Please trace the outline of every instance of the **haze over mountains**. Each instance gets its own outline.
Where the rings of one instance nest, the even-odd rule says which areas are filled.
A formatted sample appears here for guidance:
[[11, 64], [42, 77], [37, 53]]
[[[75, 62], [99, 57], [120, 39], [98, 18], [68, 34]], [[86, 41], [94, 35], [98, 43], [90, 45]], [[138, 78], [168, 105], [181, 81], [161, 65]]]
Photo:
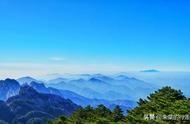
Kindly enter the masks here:
[[[37, 80], [30, 77], [26, 77], [20, 78], [17, 80], [22, 82], [19, 83], [27, 83], [30, 85], [39, 92], [56, 94], [65, 98], [71, 99], [71, 100], [79, 105], [84, 106], [90, 105], [95, 107], [100, 104], [103, 104], [109, 108], [113, 108], [113, 106], [118, 105], [124, 106], [122, 107], [126, 109], [128, 108], [132, 108], [137, 105], [136, 104], [134, 99], [130, 99], [130, 97], [125, 95], [125, 94], [121, 95], [121, 93], [118, 93], [114, 91], [107, 92], [107, 94], [106, 95], [101, 92], [104, 88], [109, 89], [115, 90], [117, 87], [123, 90], [122, 92], [131, 92], [131, 90], [126, 91], [130, 88], [126, 88], [121, 87], [123, 86], [112, 86], [110, 83], [113, 83], [114, 79], [100, 74], [92, 75], [87, 75], [82, 74], [84, 75], [70, 75], [70, 78], [66, 77], [67, 78], [62, 78], [64, 77], [54, 79], [44, 82], [44, 84], [40, 83], [43, 81], [37, 81]], [[121, 78], [126, 78], [128, 77], [124, 76]], [[117, 77], [120, 78], [122, 77]]]
[[158, 72], [129, 72], [124, 74], [126, 74], [131, 77], [131, 76], [149, 83], [152, 84], [159, 86], [160, 88], [164, 86], [170, 86], [176, 89], [178, 89], [182, 90], [185, 95], [189, 97], [190, 97], [189, 86], [190, 88], [190, 72], [188, 71], [162, 71]]
[[[166, 83], [158, 83], [161, 81], [166, 81], [170, 80], [183, 81], [184, 77], [188, 77], [189, 73], [182, 74], [177, 73], [173, 74], [169, 73], [165, 73], [165, 77], [161, 72], [154, 73], [156, 72], [138, 72], [140, 73], [130, 74], [122, 73], [115, 75], [92, 74], [64, 75], [58, 75], [54, 74], [52, 79], [46, 80], [44, 79], [40, 80], [30, 77], [22, 77], [16, 80], [12, 79], [0, 80], [0, 100], [2, 100], [0, 107], [1, 108], [0, 115], [2, 115], [0, 119], [6, 122], [12, 123], [14, 122], [16, 124], [20, 122], [25, 123], [34, 120], [38, 123], [39, 122], [40, 124], [61, 114], [68, 115], [77, 108], [81, 107], [85, 107], [89, 105], [93, 107], [97, 107], [98, 105], [103, 104], [107, 107], [112, 110], [116, 105], [120, 105], [126, 115], [126, 110], [134, 108], [137, 105], [136, 102], [139, 98], [143, 98], [160, 87], [162, 86], [169, 85]], [[51, 112], [44, 110], [43, 105], [45, 108], [52, 107]], [[62, 106], [63, 102], [67, 104], [68, 102], [68, 106]], [[56, 102], [50, 103], [52, 102], [48, 103], [47, 99]], [[183, 83], [184, 86], [188, 86], [187, 83]], [[30, 99], [32, 95], [35, 99]], [[43, 109], [38, 108], [39, 104], [42, 108]], [[51, 114], [53, 110], [56, 114]], [[11, 119], [6, 119], [10, 115]], [[3, 115], [4, 111], [8, 114]], [[23, 111], [23, 114], [18, 112]], [[64, 111], [58, 109], [63, 109], [64, 107]], [[156, 76], [161, 78], [155, 78]], [[188, 79], [184, 82], [188, 82]], [[180, 84], [177, 85], [180, 86]]]
[[[141, 81], [142, 82], [148, 83], [148, 86], [148, 87], [152, 87], [152, 86], [157, 88], [158, 87], [160, 88], [168, 85], [174, 87], [174, 88], [183, 90], [185, 95], [188, 96], [190, 96], [189, 89], [188, 87], [190, 87], [189, 83], [190, 79], [190, 72], [175, 72], [159, 71], [156, 69], [148, 69], [151, 70], [156, 70], [156, 72], [149, 71], [147, 72], [141, 72], [143, 71], [137, 72], [124, 72], [113, 75], [107, 75], [105, 76], [110, 78], [105, 81], [106, 80], [102, 80], [109, 83], [104, 83], [104, 86], [110, 84], [110, 79], [119, 80], [115, 82], [117, 82], [126, 78], [126, 79], [127, 80], [123, 81], [125, 86], [126, 85], [130, 83], [130, 79], [132, 83], [134, 80], [128, 78], [133, 78]], [[86, 82], [92, 78], [97, 78], [97, 75], [99, 74], [50, 74], [48, 75], [42, 76], [42, 77], [38, 79], [46, 80], [47, 81], [43, 81], [50, 86], [51, 86], [61, 88], [64, 86], [62, 85], [69, 86], [62, 89], [69, 89], [70, 87], [70, 86], [74, 85], [74, 87], [71, 87], [71, 89], [73, 89], [73, 91], [77, 91], [79, 93], [81, 92], [76, 90], [77, 86], [78, 88], [76, 81], [82, 82], [82, 81]], [[135, 83], [135, 85], [128, 85], [129, 87], [134, 86], [134, 87], [139, 84], [145, 84], [143, 83]], [[88, 91], [93, 93], [94, 91], [90, 90], [92, 89], [88, 87], [87, 88]], [[123, 86], [122, 82], [116, 83], [118, 86], [118, 84], [122, 84]], [[96, 96], [92, 96], [85, 94], [89, 97], [94, 97]], [[147, 86], [147, 85], [143, 86], [140, 86], [146, 88]], [[105, 98], [105, 94], [101, 96]], [[126, 90], [126, 92], [130, 91], [131, 90]], [[130, 99], [134, 99], [134, 95], [133, 98], [128, 98]], [[71, 82], [71, 84], [68, 84], [68, 82]], [[112, 86], [116, 84], [112, 84], [113, 82], [111, 84]], [[85, 93], [81, 93], [82, 96]], [[141, 95], [139, 96], [145, 96], [143, 95], [139, 94]], [[59, 83], [61, 86], [59, 87]], [[98, 95], [96, 91], [95, 93]], [[143, 92], [140, 93], [144, 93], [144, 90]], [[61, 83], [62, 81], [63, 85]], [[138, 96], [137, 100], [139, 98]]]
[[[69, 115], [72, 111], [67, 112], [66, 110], [73, 110], [80, 106], [84, 107], [90, 105], [96, 107], [101, 104], [104, 104], [107, 108], [113, 109], [116, 105], [120, 105], [125, 113], [127, 109], [132, 109], [137, 105], [135, 101], [130, 99], [126, 96], [119, 100], [119, 96], [114, 96], [115, 99], [111, 99], [109, 97], [105, 99], [100, 98], [96, 95], [102, 94], [100, 93], [94, 95], [91, 90], [96, 90], [96, 88], [103, 86], [103, 87], [107, 86], [107, 88], [114, 88], [110, 83], [114, 81], [114, 79], [103, 75], [98, 74], [91, 77], [90, 75], [82, 75], [86, 78], [73, 79], [59, 78], [45, 82], [40, 81], [31, 77], [27, 77], [19, 78], [17, 81], [13, 79], [0, 80], [1, 89], [0, 92], [0, 97], [2, 101], [2, 107], [7, 109], [2, 111], [2, 113], [6, 111], [10, 111], [11, 116], [12, 114], [12, 119], [8, 120], [6, 118], [9, 114], [4, 116], [6, 117], [0, 119], [6, 122], [12, 123], [14, 122], [15, 124], [20, 122], [25, 123], [30, 120], [34, 120], [41, 123], [48, 120], [48, 119], [52, 119], [55, 115], [50, 115], [47, 111], [43, 110], [36, 111], [38, 106], [43, 106], [43, 103], [47, 103], [46, 99], [53, 98], [58, 98], [50, 101], [55, 101], [57, 104], [51, 103], [43, 107], [48, 108], [48, 106], [52, 106], [54, 108], [59, 106], [57, 101], [69, 99], [71, 101], [69, 105], [73, 104], [77, 106], [72, 107], [64, 108], [64, 113], [59, 110], [54, 113], [59, 113], [55, 116], [61, 115]], [[68, 88], [72, 88], [72, 86], [76, 84], [79, 85], [84, 85], [84, 87], [79, 87], [83, 90], [85, 90], [81, 88], [89, 87], [89, 90], [84, 91], [89, 94], [88, 95], [92, 93], [93, 98], [87, 97], [77, 93], [71, 90], [73, 89], [65, 89]], [[50, 85], [57, 85], [57, 84], [61, 85], [64, 81], [72, 85], [69, 87], [63, 88], [59, 87], [59, 88], [50, 87]], [[16, 107], [14, 112], [10, 106], [10, 102], [15, 101], [14, 107]], [[17, 113], [18, 108], [26, 113]], [[114, 92], [112, 92], [106, 95], [113, 96]], [[124, 76], [119, 76], [118, 79], [124, 78]], [[31, 99], [32, 96], [35, 99]], [[42, 100], [45, 96], [47, 97]], [[88, 79], [87, 76], [90, 76]], [[118, 99], [115, 98], [118, 97]]]
[[[129, 77], [125, 75], [121, 75], [109, 76], [101, 74], [92, 74], [94, 75], [86, 74], [82, 74], [80, 75], [67, 75], [46, 81], [44, 81], [45, 86], [56, 88], [56, 89], [67, 90], [74, 92], [82, 96], [93, 99], [97, 99], [116, 100], [126, 100], [126, 98], [129, 100], [135, 101], [139, 99], [141, 97], [145, 97], [149, 93], [154, 90], [158, 88], [155, 84], [150, 84], [141, 80], [131, 77]], [[40, 83], [42, 83], [42, 81], [37, 81], [37, 80], [30, 77], [24, 77], [16, 80], [22, 84], [25, 83], [31, 83], [32, 81]], [[133, 93], [136, 92], [136, 94]]]

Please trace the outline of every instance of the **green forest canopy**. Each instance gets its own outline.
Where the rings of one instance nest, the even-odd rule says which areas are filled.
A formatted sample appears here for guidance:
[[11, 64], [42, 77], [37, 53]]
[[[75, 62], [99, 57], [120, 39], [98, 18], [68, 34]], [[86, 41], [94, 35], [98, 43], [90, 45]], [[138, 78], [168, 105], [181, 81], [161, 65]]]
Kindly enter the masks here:
[[138, 102], [138, 106], [132, 110], [128, 110], [128, 115], [126, 116], [123, 115], [123, 112], [119, 106], [116, 106], [114, 110], [112, 111], [107, 108], [103, 105], [99, 105], [97, 108], [93, 108], [90, 106], [85, 107], [78, 110], [73, 113], [70, 117], [66, 117], [62, 116], [47, 123], [50, 124], [186, 124], [190, 123], [190, 116], [189, 118], [190, 112], [190, 100], [184, 96], [182, 92], [179, 90], [172, 89], [171, 87], [167, 86], [160, 89], [158, 90], [148, 96], [147, 99], [140, 99]]

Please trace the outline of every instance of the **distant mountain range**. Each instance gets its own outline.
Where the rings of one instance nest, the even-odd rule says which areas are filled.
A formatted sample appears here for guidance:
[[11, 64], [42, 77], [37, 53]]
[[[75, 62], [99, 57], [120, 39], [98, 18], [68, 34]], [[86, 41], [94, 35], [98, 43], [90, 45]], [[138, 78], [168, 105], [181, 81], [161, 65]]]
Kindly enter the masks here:
[[78, 108], [83, 107], [90, 105], [93, 107], [97, 107], [98, 105], [103, 104], [107, 107], [112, 110], [116, 105], [120, 105], [124, 112], [128, 109], [132, 109], [137, 105], [136, 100], [141, 97], [148, 96], [146, 95], [157, 88], [155, 85], [147, 83], [141, 80], [134, 78], [129, 77], [125, 75], [110, 76], [99, 74], [89, 75], [91, 74], [84, 74], [80, 75], [73, 75], [66, 77], [60, 77], [46, 81], [42, 81], [31, 77], [23, 77], [16, 80], [12, 79], [0, 80], [0, 100], [2, 100], [0, 103], [0, 122], [2, 121], [12, 124], [31, 124], [42, 124], [49, 119], [51, 119], [60, 115], [69, 115]]
[[145, 97], [151, 92], [159, 88], [156, 85], [150, 84], [141, 80], [134, 78], [129, 77], [125, 75], [109, 76], [104, 75], [100, 74], [96, 74], [94, 75], [81, 75], [83, 76], [77, 75], [76, 77], [72, 78], [63, 78], [65, 77], [55, 79], [45, 82], [47, 86], [56, 88], [57, 89], [68, 90], [76, 93], [82, 96], [93, 99], [99, 99], [114, 100], [118, 100], [118, 99], [122, 100], [126, 100], [126, 99], [134, 101], [138, 100], [139, 98], [143, 98]]
[[[23, 77], [16, 80], [12, 79], [0, 80], [0, 101], [0, 119], [0, 123], [7, 124], [5, 123], [16, 124], [42, 124], [46, 121], [55, 117], [63, 114], [68, 115], [81, 106], [81, 107], [85, 107], [90, 104], [92, 107], [96, 107], [100, 104], [103, 104], [107, 107], [112, 110], [116, 105], [120, 105], [123, 111], [134, 108], [138, 104], [134, 101], [136, 101], [140, 98], [144, 98], [154, 91], [161, 87], [155, 84], [163, 84], [160, 86], [163, 86], [168, 83], [163, 82], [170, 82], [169, 85], [176, 87], [179, 87], [188, 93], [189, 93], [188, 86], [189, 88], [189, 73], [165, 73], [161, 72], [159, 73], [155, 73], [151, 70], [144, 73], [139, 72], [134, 76], [138, 78], [134, 78], [131, 74], [122, 73], [115, 75], [111, 75], [93, 74], [71, 75], [67, 74], [66, 76], [62, 75], [59, 77], [49, 80], [40, 80], [30, 77]], [[172, 82], [179, 82], [179, 83], [172, 84]], [[184, 82], [182, 85], [180, 82]], [[157, 76], [159, 78], [154, 78]], [[146, 83], [151, 82], [153, 83]]]
[[77, 105], [70, 100], [67, 100], [59, 96], [50, 94], [43, 94], [38, 92], [31, 87], [27, 85], [21, 87], [19, 92], [18, 95], [11, 97], [6, 101], [5, 102], [1, 101], [0, 104], [0, 120], [12, 124], [42, 124], [49, 120], [50, 119], [52, 119], [61, 115], [65, 115], [67, 116], [69, 115], [77, 109], [81, 107]]
[[39, 92], [51, 94], [53, 94], [63, 97], [63, 98], [72, 100], [73, 102], [81, 106], [85, 107], [89, 105], [93, 106], [91, 107], [96, 107], [101, 104], [104, 104], [106, 107], [111, 108], [113, 106], [119, 105], [124, 107], [122, 108], [129, 109], [133, 108], [137, 105], [134, 101], [126, 100], [115, 100], [111, 101], [103, 99], [93, 99], [87, 98], [83, 96], [77, 94], [71, 91], [65, 90], [60, 90], [53, 88], [49, 87], [48, 89], [44, 84], [40, 84], [35, 82], [31, 82], [30, 85], [32, 87]]
[[16, 80], [22, 84], [23, 84], [23, 82], [31, 83], [32, 81], [40, 83], [44, 83], [47, 87], [50, 87], [55, 88], [60, 90], [71, 91], [81, 96], [92, 99], [103, 99], [111, 101], [118, 100], [129, 100], [136, 101], [140, 98], [144, 98], [151, 92], [158, 89], [158, 86], [153, 84], [148, 83], [138, 79], [131, 77], [129, 77], [123, 74], [113, 76], [109, 76], [101, 74], [84, 74], [78, 75], [80, 74], [74, 75], [70, 75], [68, 74], [64, 76], [65, 75], [55, 74], [52, 76], [56, 77], [56, 75], [62, 77], [60, 77], [46, 81], [43, 82], [29, 77], [18, 78], [20, 79]]
[[152, 69], [148, 70], [144, 70], [140, 72], [146, 72], [149, 73], [147, 72], [151, 73], [160, 72], [160, 71], [155, 69]]
[[[27, 77], [27, 78], [24, 77], [25, 79], [29, 79], [28, 83], [29, 81], [30, 83], [28, 85], [40, 93], [57, 95], [65, 99], [69, 99], [75, 103], [79, 105], [84, 107], [88, 105], [90, 105], [94, 107], [96, 107], [100, 104], [104, 104], [107, 107], [111, 109], [115, 106], [118, 105], [122, 106], [123, 110], [125, 111], [128, 109], [134, 108], [137, 105], [136, 102], [130, 100], [124, 99], [126, 100], [116, 100], [98, 99], [94, 99], [85, 97], [78, 94], [74, 92], [67, 90], [63, 90], [50, 87], [47, 87], [42, 83], [33, 82], [35, 81], [39, 81], [37, 80], [32, 78]], [[0, 97], [2, 98], [1, 100], [5, 101], [9, 98], [11, 97], [19, 94], [19, 91], [22, 86], [15, 80], [11, 79], [5, 79], [7, 80], [2, 80], [0, 85], [2, 85], [1, 88], [2, 89], [0, 92], [1, 92]], [[24, 84], [22, 84], [23, 86], [26, 85], [27, 80], [26, 80]], [[31, 83], [31, 79], [35, 80], [33, 81], [32, 81]], [[77, 81], [81, 81], [83, 80], [79, 80]]]
[[[46, 81], [43, 83], [40, 81], [30, 77], [24, 77], [16, 80], [23, 84], [23, 80], [30, 85], [35, 89], [40, 92], [45, 93], [49, 93], [61, 96], [62, 97], [68, 99], [70, 99], [77, 104], [83, 106], [91, 105], [91, 106], [95, 107], [100, 104], [104, 104], [106, 107], [111, 108], [111, 106], [115, 106], [115, 105], [119, 104], [122, 106], [124, 106], [125, 110], [129, 108], [134, 108], [132, 107], [136, 106], [136, 101], [140, 98], [144, 98], [151, 92], [159, 88], [156, 85], [150, 84], [141, 80], [131, 77], [129, 77], [123, 74], [113, 76], [109, 76], [101, 74], [91, 74], [71, 75], [67, 74], [66, 76], [58, 74], [54, 74], [53, 76], [56, 77], [56, 75], [60, 77]], [[124, 101], [122, 102], [117, 102], [119, 101]]]

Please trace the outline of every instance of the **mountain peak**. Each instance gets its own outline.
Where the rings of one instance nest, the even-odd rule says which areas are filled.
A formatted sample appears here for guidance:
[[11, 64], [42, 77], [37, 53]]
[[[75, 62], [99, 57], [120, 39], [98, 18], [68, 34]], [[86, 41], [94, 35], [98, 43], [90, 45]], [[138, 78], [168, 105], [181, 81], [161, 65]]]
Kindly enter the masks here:
[[140, 72], [151, 72], [149, 73], [156, 72], [160, 72], [160, 71], [155, 69], [152, 69], [148, 70], [144, 70]]
[[129, 79], [129, 77], [125, 75], [119, 75], [115, 78], [121, 80], [125, 79]]
[[25, 78], [26, 79], [35, 80], [35, 79], [29, 76], [24, 77], [18, 78], [20, 79]]
[[8, 78], [6, 79], [4, 80], [6, 81], [17, 81], [13, 79]]
[[91, 75], [94, 77], [104, 77], [105, 75], [99, 73], [97, 74]]
[[22, 86], [21, 87], [19, 93], [19, 95], [27, 95], [38, 94], [38, 92], [28, 85], [26, 84]]
[[103, 83], [105, 82], [101, 80], [93, 77], [94, 78], [89, 79], [90, 82], [97, 83]]
[[19, 85], [19, 84], [16, 80], [8, 78], [4, 80], [1, 80], [0, 82], [3, 83], [14, 85]]
[[21, 84], [25, 84], [25, 83], [29, 84], [34, 81], [36, 82], [40, 82], [35, 79], [29, 76], [25, 76], [27, 77], [22, 77], [16, 80]]
[[20, 87], [19, 83], [15, 80], [13, 79], [8, 79], [10, 78], [4, 80], [0, 80], [0, 100], [6, 100], [10, 97], [17, 95], [19, 91]]
[[15, 87], [19, 87], [20, 86], [18, 82], [17, 81], [13, 79], [8, 78], [4, 80], [0, 80], [0, 85], [1, 89], [3, 87], [10, 87], [8, 86]]

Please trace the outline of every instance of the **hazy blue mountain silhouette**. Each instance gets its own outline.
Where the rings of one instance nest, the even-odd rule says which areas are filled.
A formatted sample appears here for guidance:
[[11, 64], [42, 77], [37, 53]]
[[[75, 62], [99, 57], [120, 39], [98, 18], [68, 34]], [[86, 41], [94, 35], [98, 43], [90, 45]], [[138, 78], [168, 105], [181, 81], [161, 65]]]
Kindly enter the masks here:
[[96, 107], [100, 104], [103, 104], [109, 108], [111, 108], [111, 106], [120, 105], [124, 107], [122, 108], [129, 109], [130, 109], [136, 106], [136, 103], [134, 101], [126, 100], [115, 100], [111, 101], [102, 99], [92, 99], [84, 97], [75, 93], [71, 91], [65, 90], [61, 90], [49, 87], [48, 88], [43, 84], [38, 83], [34, 82], [31, 82], [30, 85], [32, 87], [39, 92], [45, 93], [58, 95], [66, 99], [70, 99], [71, 100], [75, 103], [79, 105], [84, 107], [88, 105], [90, 105], [94, 107]]
[[[121, 100], [123, 101], [122, 104], [116, 100], [97, 99], [88, 98], [71, 91], [67, 90], [63, 90], [50, 87], [46, 87], [43, 83], [39, 83], [32, 81], [29, 85], [35, 89], [37, 91], [41, 93], [58, 95], [59, 96], [63, 97], [61, 98], [69, 99], [75, 103], [79, 105], [84, 107], [88, 105], [90, 105], [94, 107], [98, 106], [99, 104], [103, 104], [109, 108], [111, 107], [109, 106], [114, 106], [119, 104], [122, 106], [124, 106], [125, 110], [128, 108], [132, 108], [136, 106], [136, 103], [130, 100]], [[8, 99], [9, 97], [17, 95], [19, 92], [20, 87], [19, 83], [15, 80], [9, 79], [5, 79], [7, 80], [1, 81], [3, 85], [1, 92], [1, 99], [2, 97], [4, 101]], [[91, 94], [95, 94], [95, 91], [93, 92], [89, 92], [89, 90], [91, 91], [91, 89], [87, 90], [89, 89], [85, 89], [84, 92]], [[74, 80], [76, 81], [80, 81], [77, 83], [82, 83], [86, 81], [82, 79], [78, 79], [80, 80]], [[113, 92], [108, 94], [117, 95], [114, 97], [118, 97], [116, 96], [121, 94], [117, 94]], [[102, 81], [98, 83], [104, 83], [104, 81]], [[35, 80], [35, 81], [37, 80], [33, 78], [29, 78]], [[96, 83], [95, 81], [94, 83]], [[108, 95], [107, 97], [109, 97]]]
[[[125, 75], [119, 75], [115, 77], [111, 76], [108, 76], [100, 74], [96, 74], [92, 75], [88, 75], [88, 78], [84, 78], [80, 77], [74, 79], [70, 78], [66, 80], [58, 82], [58, 79], [56, 83], [51, 83], [47, 82], [47, 85], [54, 88], [58, 89], [67, 90], [74, 92], [82, 96], [92, 99], [96, 99], [115, 100], [121, 99], [124, 100], [128, 99], [129, 100], [136, 101], [140, 98], [144, 98], [151, 92], [159, 88], [156, 85], [148, 83], [138, 79], [129, 77]], [[135, 95], [134, 93], [135, 91]]]
[[19, 84], [23, 85], [21, 84], [30, 84], [31, 82], [35, 82], [42, 83], [42, 81], [40, 81], [29, 76], [25, 76], [27, 77], [22, 77], [17, 79], [18, 83], [19, 81]]
[[161, 71], [155, 69], [152, 69], [148, 70], [144, 70], [140, 72], [152, 73], [159, 72]]

